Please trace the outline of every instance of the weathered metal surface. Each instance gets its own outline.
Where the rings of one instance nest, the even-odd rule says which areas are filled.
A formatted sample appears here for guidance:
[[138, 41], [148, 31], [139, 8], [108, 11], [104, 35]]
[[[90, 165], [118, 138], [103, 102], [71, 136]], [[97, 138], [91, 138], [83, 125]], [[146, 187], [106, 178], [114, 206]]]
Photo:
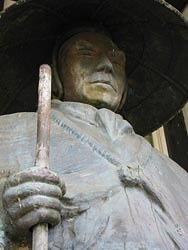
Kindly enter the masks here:
[[[12, 77], [19, 80], [19, 88], [23, 87], [23, 81], [19, 77], [20, 64], [24, 66], [23, 78], [31, 82], [35, 79], [34, 69], [41, 60], [50, 55], [60, 29], [63, 34], [66, 25], [74, 24], [78, 21], [98, 21], [106, 27], [112, 35], [118, 46], [101, 33], [82, 33], [70, 39], [59, 53], [55, 53], [59, 78], [64, 84], [64, 98], [69, 102], [53, 101], [54, 107], [51, 115], [52, 127], [50, 170], [43, 168], [32, 168], [34, 160], [34, 146], [36, 138], [36, 113], [21, 113], [1, 117], [0, 124], [0, 167], [1, 172], [0, 189], [2, 193], [1, 216], [1, 235], [6, 234], [5, 245], [10, 250], [22, 247], [31, 247], [31, 235], [29, 229], [37, 224], [46, 223], [50, 224], [48, 250], [61, 249], [102, 249], [106, 250], [143, 249], [186, 249], [188, 242], [188, 221], [187, 210], [188, 174], [173, 162], [158, 153], [142, 138], [136, 135], [129, 123], [109, 109], [116, 110], [124, 100], [123, 96], [125, 84], [124, 64], [120, 58], [118, 48], [123, 49], [129, 62], [132, 60], [134, 67], [127, 63], [128, 73], [132, 80], [128, 97], [134, 94], [126, 105], [147, 130], [152, 118], [155, 125], [166, 116], [164, 107], [171, 103], [170, 109], [172, 113], [185, 102], [187, 95], [185, 68], [176, 62], [183, 58], [186, 63], [188, 58], [182, 56], [182, 50], [186, 48], [187, 36], [187, 25], [179, 13], [162, 1], [137, 0], [117, 1], [85, 1], [33, 0], [29, 1], [19, 1], [2, 19], [2, 41], [12, 41], [10, 37], [16, 29], [9, 30], [15, 22], [18, 28], [23, 28], [21, 19], [28, 28], [35, 19], [36, 25], [23, 31], [19, 38], [15, 35], [16, 41], [21, 42], [21, 51], [13, 49], [18, 55], [10, 58], [9, 43], [5, 54], [4, 45], [0, 46], [3, 50], [1, 60], [9, 61], [14, 64]], [[175, 58], [172, 58], [172, 49], [169, 45], [172, 40], [177, 43]], [[38, 42], [48, 37], [52, 43], [36, 46]], [[142, 121], [144, 112], [142, 103], [148, 112], [147, 120]], [[19, 54], [22, 60], [16, 64], [14, 60]], [[180, 33], [174, 33], [177, 25], [182, 28]], [[162, 13], [166, 16], [164, 20], [157, 17]], [[181, 84], [178, 83], [178, 77], [182, 71]], [[25, 82], [27, 90], [33, 85]], [[169, 22], [177, 24], [169, 28]], [[149, 113], [148, 104], [153, 110]], [[125, 31], [125, 22], [129, 32]], [[25, 75], [32, 75], [32, 80]], [[164, 104], [167, 93], [168, 101]], [[9, 107], [12, 98], [5, 108]], [[165, 97], [161, 103], [161, 95]], [[131, 36], [133, 29], [135, 36]], [[33, 102], [33, 95], [29, 95]], [[34, 50], [39, 49], [39, 54]], [[26, 51], [28, 56], [24, 58]], [[65, 182], [64, 186], [61, 179]]]
[[[49, 229], [49, 250], [60, 249], [89, 249], [121, 250], [135, 248], [156, 249], [186, 249], [188, 240], [186, 236], [188, 232], [187, 210], [188, 194], [187, 173], [175, 163], [152, 148], [142, 137], [135, 135], [130, 125], [120, 117], [109, 110], [105, 109], [98, 110], [89, 105], [56, 101], [53, 105], [52, 111], [51, 144], [50, 168], [63, 178], [67, 190], [65, 196], [61, 200], [61, 223]], [[0, 130], [5, 133], [1, 136], [0, 153], [0, 169], [4, 169], [6, 159], [6, 168], [18, 172], [31, 166], [34, 160], [36, 135], [36, 113], [22, 113], [1, 117]], [[30, 237], [29, 235], [24, 242], [29, 245]], [[12, 242], [15, 247], [17, 242], [23, 242], [19, 240]], [[11, 128], [15, 120], [17, 127]], [[11, 138], [12, 148], [8, 147]], [[9, 250], [15, 249], [10, 247]]]
[[58, 72], [54, 78], [58, 77], [63, 83], [61, 89], [63, 88], [63, 99], [65, 101], [73, 101], [83, 103], [88, 103], [98, 108], [107, 108], [116, 112], [118, 112], [124, 104], [127, 94], [128, 83], [127, 82], [125, 70], [125, 64], [126, 60], [124, 52], [115, 45], [108, 36], [104, 35], [101, 30], [95, 32], [91, 29], [88, 28], [87, 32], [77, 33], [68, 40], [59, 49], [58, 47], [57, 64]]
[[[36, 138], [36, 113], [21, 113], [1, 117], [0, 130], [1, 137], [0, 150], [0, 170], [5, 168], [10, 171], [9, 176], [4, 173], [4, 181], [2, 218], [2, 222], [8, 220], [12, 222], [1, 228], [6, 234], [6, 246], [11, 250], [23, 246], [29, 248], [31, 237], [28, 230], [37, 224], [46, 223], [52, 225], [49, 229], [49, 250], [94, 249], [114, 250], [135, 249], [186, 249], [188, 242], [188, 218], [187, 214], [188, 174], [172, 161], [156, 152], [142, 137], [136, 135], [129, 123], [108, 108], [114, 109], [120, 105], [120, 101], [126, 88], [122, 60], [119, 64], [119, 56], [122, 56], [121, 52], [109, 38], [100, 33], [89, 32], [78, 34], [70, 38], [59, 51], [60, 78], [64, 83], [64, 93], [67, 103], [54, 99], [51, 116], [52, 126], [51, 145], [50, 170], [43, 168], [31, 168], [34, 156], [34, 146]], [[16, 128], [11, 126], [16, 119]], [[98, 105], [106, 106], [97, 110]], [[93, 105], [75, 102], [87, 102]], [[61, 183], [63, 178], [65, 186]], [[74, 102], [70, 102], [72, 97]]]

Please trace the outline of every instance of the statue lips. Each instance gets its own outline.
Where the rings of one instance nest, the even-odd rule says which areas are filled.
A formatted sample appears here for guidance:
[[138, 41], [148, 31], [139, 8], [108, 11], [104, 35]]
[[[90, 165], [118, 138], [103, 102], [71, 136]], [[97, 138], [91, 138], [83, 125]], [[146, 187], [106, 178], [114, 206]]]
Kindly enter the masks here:
[[94, 74], [91, 78], [91, 84], [102, 85], [106, 85], [111, 87], [115, 92], [117, 91], [114, 85], [114, 81], [112, 76], [108, 74], [102, 74], [96, 73], [98, 74]]
[[104, 85], [109, 86], [115, 91], [116, 91], [112, 85], [111, 82], [102, 80], [100, 80], [98, 81], [92, 82], [92, 84], [99, 85]]

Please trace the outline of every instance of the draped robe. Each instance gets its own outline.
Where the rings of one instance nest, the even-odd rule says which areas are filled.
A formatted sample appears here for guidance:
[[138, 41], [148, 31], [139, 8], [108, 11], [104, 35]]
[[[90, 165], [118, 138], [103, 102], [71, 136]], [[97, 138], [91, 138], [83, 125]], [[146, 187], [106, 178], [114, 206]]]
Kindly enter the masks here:
[[[61, 202], [61, 221], [57, 226], [49, 228], [49, 249], [104, 250], [145, 250], [188, 249], [188, 174], [174, 162], [154, 149], [144, 138], [135, 134], [130, 124], [119, 115], [107, 109], [97, 109], [89, 105], [80, 103], [62, 102], [56, 100], [52, 101], [51, 124], [50, 155], [50, 169], [56, 172], [63, 178], [66, 188], [66, 193]], [[36, 138], [36, 113], [18, 113], [0, 117], [0, 191], [2, 192], [5, 180], [11, 174], [33, 166], [34, 162]], [[0, 239], [6, 242], [6, 249], [18, 249], [22, 244], [30, 249], [30, 238], [26, 238], [22, 241], [11, 237], [8, 232], [11, 226], [7, 224], [7, 216], [1, 204], [1, 230]]]

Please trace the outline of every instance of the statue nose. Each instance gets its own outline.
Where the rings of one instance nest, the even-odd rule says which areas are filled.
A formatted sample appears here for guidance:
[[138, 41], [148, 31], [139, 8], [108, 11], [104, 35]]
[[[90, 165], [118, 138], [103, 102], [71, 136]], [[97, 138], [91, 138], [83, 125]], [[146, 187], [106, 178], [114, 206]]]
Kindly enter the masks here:
[[100, 57], [100, 58], [97, 65], [97, 70], [98, 72], [113, 73], [113, 66], [111, 62], [108, 58], [109, 57], [104, 56], [102, 57]]

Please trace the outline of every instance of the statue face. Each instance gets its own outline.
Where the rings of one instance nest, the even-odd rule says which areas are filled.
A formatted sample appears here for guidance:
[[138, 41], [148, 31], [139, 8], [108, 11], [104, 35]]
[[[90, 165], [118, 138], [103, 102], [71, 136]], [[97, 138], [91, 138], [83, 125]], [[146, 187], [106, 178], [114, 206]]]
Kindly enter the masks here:
[[125, 96], [127, 91], [126, 85], [125, 64], [125, 54], [107, 37], [100, 33], [87, 32], [85, 33], [80, 33], [72, 37], [64, 43], [59, 52], [58, 59], [58, 69], [61, 80], [63, 82], [64, 92], [64, 101], [72, 101], [90, 104], [98, 108], [104, 107], [116, 111], [122, 101], [123, 96]]

